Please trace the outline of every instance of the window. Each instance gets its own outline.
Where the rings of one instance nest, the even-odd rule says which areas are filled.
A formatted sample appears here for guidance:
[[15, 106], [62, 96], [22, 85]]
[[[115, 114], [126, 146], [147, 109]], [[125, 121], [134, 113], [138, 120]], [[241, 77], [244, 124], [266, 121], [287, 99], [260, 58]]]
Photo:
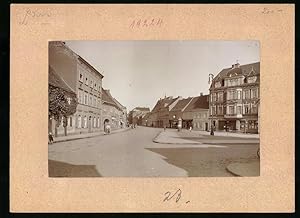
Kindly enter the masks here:
[[97, 84], [95, 82], [94, 86], [94, 89], [97, 90]]
[[93, 121], [93, 127], [96, 128], [96, 118], [94, 116]]
[[237, 99], [241, 99], [241, 91], [237, 91]]
[[242, 114], [242, 106], [237, 106], [237, 114]]
[[85, 92], [84, 97], [84, 104], [87, 105], [88, 103], [88, 96]]
[[83, 74], [81, 70], [79, 70], [79, 81], [82, 82], [83, 82]]
[[88, 85], [88, 77], [86, 77], [85, 80], [85, 85]]
[[216, 106], [214, 106], [212, 107], [213, 111], [213, 115], [216, 115]]
[[96, 103], [96, 97], [94, 97], [94, 105], [92, 106], [96, 107], [97, 106]]
[[72, 127], [72, 117], [69, 117], [68, 122], [69, 127]]
[[87, 128], [87, 117], [85, 115], [84, 119], [83, 128]]
[[244, 112], [245, 114], [249, 114], [249, 105], [244, 105]]
[[100, 126], [100, 118], [98, 116], [97, 122], [98, 120], [97, 125], [98, 129]]
[[254, 98], [258, 98], [258, 89], [256, 88], [251, 90], [252, 92], [252, 93], [251, 97]]
[[78, 119], [77, 128], [81, 128], [82, 126], [82, 120], [80, 115], [79, 114]]
[[235, 97], [236, 93], [234, 90], [230, 90], [229, 92], [228, 90], [227, 96], [227, 100], [230, 100], [235, 99], [236, 95]]
[[249, 99], [250, 97], [250, 90], [245, 90], [244, 93], [244, 99]]
[[251, 110], [252, 113], [254, 114], [258, 113], [257, 105], [255, 104], [253, 104]]
[[217, 101], [223, 101], [223, 92], [218, 92], [217, 95]]
[[234, 114], [234, 106], [229, 106], [229, 114], [232, 115]]
[[213, 93], [213, 100], [215, 103], [216, 99], [216, 93]]
[[89, 104], [91, 107], [93, 102], [92, 101], [92, 96], [89, 96]]
[[222, 106], [218, 106], [218, 114], [223, 114], [223, 110], [222, 112], [223, 107]]
[[93, 80], [90, 80], [90, 87], [93, 88]]

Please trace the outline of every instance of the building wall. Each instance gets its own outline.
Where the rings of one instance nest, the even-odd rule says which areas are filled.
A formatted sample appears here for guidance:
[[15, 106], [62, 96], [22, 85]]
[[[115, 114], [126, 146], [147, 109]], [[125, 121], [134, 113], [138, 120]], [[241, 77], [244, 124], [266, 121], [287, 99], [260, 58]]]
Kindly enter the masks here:
[[258, 131], [258, 106], [257, 102], [259, 101], [259, 83], [255, 82], [251, 83], [245, 83], [245, 77], [236, 76], [238, 77], [225, 78], [225, 82], [224, 87], [212, 87], [210, 90], [209, 113], [210, 115], [210, 124], [209, 126], [213, 125], [218, 130], [224, 130], [224, 127], [235, 131], [257, 133]]
[[49, 64], [56, 72], [58, 74], [63, 78], [70, 87], [74, 90], [76, 89], [76, 82], [77, 60], [77, 56], [70, 50], [66, 47], [64, 45], [62, 42], [49, 42], [49, 48], [48, 52]]
[[208, 109], [196, 109], [192, 111], [187, 111], [183, 112], [183, 120], [192, 120], [192, 126], [194, 130], [204, 130], [202, 131], [208, 130], [209, 122], [209, 116]]
[[[77, 95], [78, 104], [76, 109], [76, 113], [69, 117], [68, 116], [67, 134], [79, 134], [100, 131], [103, 129], [102, 114], [102, 101], [101, 97], [102, 85], [102, 75], [89, 67], [88, 65], [80, 60], [76, 54], [59, 42], [49, 43], [49, 63], [64, 80], [75, 92]], [[62, 122], [58, 123], [54, 121], [50, 121], [56, 126], [55, 130], [58, 136], [64, 135], [64, 128]]]

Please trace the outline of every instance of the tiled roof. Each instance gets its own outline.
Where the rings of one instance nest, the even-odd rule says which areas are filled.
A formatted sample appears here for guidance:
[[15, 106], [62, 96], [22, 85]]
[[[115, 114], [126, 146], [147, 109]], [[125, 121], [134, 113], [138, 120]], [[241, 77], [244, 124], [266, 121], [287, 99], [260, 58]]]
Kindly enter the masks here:
[[108, 92], [109, 91], [102, 88], [102, 99], [104, 102], [105, 103], [111, 104], [112, 105], [119, 109], [120, 109], [113, 99]]
[[75, 93], [71, 87], [65, 82], [61, 76], [56, 73], [54, 69], [50, 66], [49, 65], [48, 83], [53, 86], [60, 88], [68, 92]]
[[145, 111], [149, 111], [151, 110], [147, 107], [137, 107], [132, 110]]
[[158, 100], [156, 104], [152, 110], [152, 112], [154, 112], [158, 111], [163, 108], [167, 107], [175, 101], [176, 101], [178, 97], [176, 98], [174, 98], [170, 96], [168, 97], [166, 97], [162, 99]]
[[189, 104], [185, 110], [185, 111], [189, 111], [195, 109], [208, 109], [209, 107], [208, 95], [202, 95], [204, 96], [200, 96], [194, 97], [190, 104]]
[[191, 101], [192, 97], [188, 97], [190, 98], [183, 99], [178, 101], [176, 105], [170, 110], [172, 111], [176, 111], [181, 110]]
[[[239, 68], [233, 68], [235, 69], [230, 68], [226, 68], [221, 71], [214, 79], [213, 81], [217, 81], [222, 79], [228, 76], [228, 74], [231, 70], [231, 72], [235, 72], [240, 74], [241, 73], [245, 76], [249, 76], [251, 72], [253, 73], [252, 74], [256, 75], [260, 74], [260, 62], [257, 62], [253, 63], [244, 65], [240, 65]], [[253, 72], [251, 71], [253, 70]]]

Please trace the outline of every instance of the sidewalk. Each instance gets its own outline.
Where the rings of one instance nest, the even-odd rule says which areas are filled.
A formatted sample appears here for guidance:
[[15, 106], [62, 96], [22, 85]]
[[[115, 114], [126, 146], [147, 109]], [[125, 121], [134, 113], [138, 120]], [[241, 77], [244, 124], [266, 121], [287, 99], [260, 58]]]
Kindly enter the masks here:
[[259, 176], [260, 174], [260, 166], [259, 159], [246, 163], [233, 163], [229, 164], [226, 168], [229, 172], [237, 176], [248, 177]]
[[197, 142], [190, 140], [183, 139], [177, 134], [177, 130], [173, 129], [170, 129], [163, 131], [158, 134], [153, 140], [153, 142], [163, 144], [192, 144], [197, 145], [202, 144], [201, 142]]
[[[259, 134], [251, 134], [232, 132], [219, 131], [215, 131], [214, 134], [216, 136], [224, 136], [233, 137], [250, 138], [257, 138], [257, 139], [259, 138]], [[193, 131], [191, 132], [200, 133], [202, 135], [210, 135], [210, 132], [204, 131], [191, 130]], [[185, 131], [190, 131], [188, 130], [182, 130]]]
[[[72, 135], [62, 136], [54, 138], [54, 142], [53, 143], [68, 141], [81, 139], [85, 138], [89, 138], [93, 137], [106, 135], [103, 130], [100, 132], [87, 133], [81, 134]], [[110, 135], [111, 134], [113, 134], [130, 130], [130, 128], [122, 128], [124, 129], [119, 129], [111, 131]]]

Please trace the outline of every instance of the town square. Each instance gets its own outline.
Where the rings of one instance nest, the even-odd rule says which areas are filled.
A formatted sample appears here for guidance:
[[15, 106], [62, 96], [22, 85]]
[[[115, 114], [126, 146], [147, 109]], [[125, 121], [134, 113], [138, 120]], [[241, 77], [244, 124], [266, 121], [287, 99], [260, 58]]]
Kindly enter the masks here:
[[48, 169], [50, 177], [211, 177], [260, 176], [260, 97], [259, 93], [260, 75], [259, 46], [257, 41], [214, 41], [207, 42], [203, 41], [148, 41], [140, 42], [130, 41], [86, 42], [50, 41], [49, 46], [49, 82]]

